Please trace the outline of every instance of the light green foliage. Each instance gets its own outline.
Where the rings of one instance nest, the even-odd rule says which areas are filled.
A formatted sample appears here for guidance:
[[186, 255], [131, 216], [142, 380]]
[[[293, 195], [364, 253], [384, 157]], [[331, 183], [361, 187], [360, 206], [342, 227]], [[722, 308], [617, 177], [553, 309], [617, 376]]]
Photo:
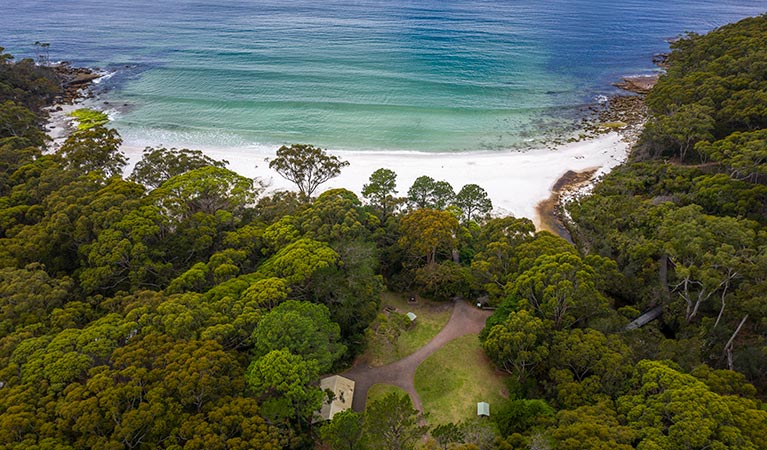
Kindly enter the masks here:
[[269, 278], [256, 280], [242, 293], [242, 300], [249, 304], [252, 303], [254, 307], [261, 308], [265, 310], [271, 310], [287, 299], [290, 292], [290, 288], [283, 278], [271, 277]]
[[639, 449], [666, 449], [671, 450], [693, 448], [729, 448], [752, 449], [765, 448], [767, 433], [767, 411], [758, 409], [756, 401], [740, 397], [719, 395], [713, 392], [702, 382], [689, 375], [684, 374], [661, 362], [651, 361], [641, 361], [637, 366], [630, 393], [618, 399], [618, 411], [625, 416], [628, 424], [641, 438]]
[[297, 219], [292, 216], [286, 215], [270, 225], [264, 230], [263, 237], [265, 243], [271, 251], [276, 252], [299, 238], [301, 234], [298, 228]]
[[314, 304], [307, 302], [289, 300], [277, 306], [262, 318], [254, 332], [253, 337], [255, 356], [265, 355], [273, 350], [284, 349], [297, 356], [316, 365], [320, 373], [327, 373], [336, 361], [345, 353], [346, 347], [340, 343], [340, 327], [330, 319], [330, 312], [326, 306]]
[[224, 168], [213, 166], [206, 166], [174, 176], [163, 183], [161, 187], [152, 191], [150, 198], [170, 217], [177, 220], [187, 219], [198, 213], [209, 215], [214, 215], [221, 211], [238, 216], [244, 213], [246, 209], [254, 204], [257, 193], [253, 180], [244, 177]]
[[304, 284], [317, 271], [333, 268], [338, 263], [339, 255], [326, 244], [306, 238], [302, 238], [293, 242], [282, 249], [274, 256], [261, 265], [259, 272], [267, 276], [275, 276], [284, 279], [292, 285]]
[[274, 350], [261, 357], [254, 360], [247, 369], [246, 379], [252, 390], [260, 400], [262, 405], [262, 411], [266, 416], [284, 420], [288, 419], [309, 420], [314, 412], [319, 409], [325, 397], [324, 391], [312, 385], [317, 379], [319, 371], [316, 362], [306, 360], [285, 350]]
[[428, 432], [428, 426], [420, 425], [421, 417], [420, 413], [414, 408], [408, 394], [400, 395], [392, 393], [382, 399], [375, 401], [367, 407], [364, 426], [366, 438], [370, 448], [385, 450], [407, 450], [414, 449], [416, 442]]
[[310, 198], [319, 185], [339, 175], [342, 168], [348, 166], [348, 162], [342, 160], [336, 156], [328, 155], [325, 150], [311, 145], [299, 144], [293, 144], [289, 146], [281, 146], [276, 153], [276, 157], [269, 162], [269, 167], [277, 172], [284, 178], [296, 184], [301, 194]]
[[541, 319], [534, 316], [526, 310], [520, 310], [510, 314], [504, 323], [492, 327], [488, 333], [482, 345], [485, 351], [495, 364], [507, 372], [516, 376], [521, 384], [533, 369], [547, 358], [549, 354], [549, 347], [544, 338], [549, 330]]
[[576, 324], [585, 324], [590, 317], [604, 313], [608, 306], [608, 300], [596, 289], [601, 274], [597, 274], [592, 266], [575, 254], [569, 253], [562, 253], [557, 255], [543, 255], [536, 259], [528, 270], [521, 273], [516, 280], [510, 283], [509, 291], [526, 301], [526, 307], [542, 318], [554, 329], [568, 328]]
[[713, 369], [706, 365], [700, 365], [693, 370], [690, 374], [697, 378], [706, 384], [711, 391], [721, 395], [731, 395], [749, 398], [754, 398], [757, 393], [756, 388], [751, 384], [747, 382], [743, 374], [732, 370], [719, 370]]
[[[630, 450], [634, 448], [632, 444], [637, 436], [636, 431], [622, 424], [610, 402], [605, 402], [594, 406], [583, 406], [573, 410], [564, 410], [559, 412], [556, 417], [556, 426], [550, 429], [550, 433], [555, 443], [554, 448], [565, 450]], [[649, 450], [656, 447], [643, 447]]]
[[98, 126], [104, 126], [109, 122], [109, 118], [106, 113], [92, 109], [86, 108], [81, 108], [71, 112], [70, 116], [76, 119], [78, 123], [77, 128], [79, 130], [86, 130]]

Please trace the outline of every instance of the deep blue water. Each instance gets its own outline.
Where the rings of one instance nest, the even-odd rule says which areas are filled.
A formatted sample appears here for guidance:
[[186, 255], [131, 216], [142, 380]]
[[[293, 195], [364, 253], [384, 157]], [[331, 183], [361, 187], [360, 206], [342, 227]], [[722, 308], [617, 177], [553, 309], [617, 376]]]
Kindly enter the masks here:
[[507, 148], [568, 129], [581, 109], [599, 96], [615, 92], [610, 83], [623, 75], [653, 72], [652, 55], [667, 50], [666, 40], [686, 31], [704, 32], [744, 17], [766, 12], [766, 1], [654, 0], [492, 0], [366, 0], [358, 1], [136, 0], [121, 2], [86, 0], [18, 0], [4, 5], [0, 17], [0, 45], [19, 57], [35, 55], [34, 41], [51, 42], [51, 60], [68, 60], [78, 65], [97, 66], [117, 71], [103, 86], [109, 91], [102, 97], [116, 113], [114, 123], [127, 142], [139, 145], [155, 144], [212, 147], [237, 147], [302, 142], [337, 149], [364, 149], [457, 151]]

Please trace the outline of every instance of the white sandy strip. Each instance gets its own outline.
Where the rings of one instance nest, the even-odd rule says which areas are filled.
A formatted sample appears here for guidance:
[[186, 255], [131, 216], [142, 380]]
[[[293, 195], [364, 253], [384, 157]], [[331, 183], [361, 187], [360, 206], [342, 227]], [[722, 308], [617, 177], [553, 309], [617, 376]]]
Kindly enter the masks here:
[[[537, 203], [550, 197], [552, 185], [568, 170], [579, 171], [598, 168], [597, 176], [606, 172], [626, 159], [629, 147], [616, 132], [592, 140], [565, 145], [554, 150], [538, 149], [521, 152], [512, 151], [448, 153], [349, 151], [329, 152], [349, 161], [350, 165], [342, 170], [341, 175], [320, 186], [320, 192], [328, 189], [341, 187], [352, 190], [359, 195], [362, 188], [374, 171], [380, 168], [389, 168], [397, 173], [399, 195], [404, 195], [417, 177], [427, 175], [435, 179], [448, 181], [457, 192], [465, 184], [475, 183], [486, 190], [495, 208], [494, 214], [529, 218], [539, 225], [536, 209]], [[277, 149], [251, 148], [232, 148], [228, 149], [201, 149], [211, 158], [229, 160], [231, 170], [248, 177], [256, 177], [271, 183], [269, 190], [296, 189], [293, 185], [270, 169], [265, 159], [274, 157]], [[132, 165], [140, 159], [142, 148], [126, 143], [122, 149], [130, 159]]]
[[[556, 181], [569, 170], [577, 172], [590, 169], [598, 169], [596, 176], [602, 175], [625, 160], [630, 147], [617, 132], [613, 132], [594, 139], [565, 145], [554, 149], [535, 149], [524, 151], [509, 151], [446, 153], [359, 151], [330, 151], [351, 164], [343, 169], [341, 175], [320, 186], [318, 194], [327, 189], [343, 187], [359, 194], [373, 172], [380, 168], [389, 168], [397, 173], [399, 195], [404, 195], [417, 177], [427, 175], [435, 179], [448, 181], [457, 192], [465, 184], [474, 183], [484, 188], [493, 202], [495, 214], [529, 218], [540, 225], [536, 209], [538, 203], [548, 198]], [[271, 183], [269, 190], [295, 189], [294, 185], [270, 169], [265, 159], [275, 157], [276, 148], [252, 147], [234, 148], [200, 148], [210, 157], [229, 161], [229, 168], [242, 175]], [[69, 115], [72, 110], [88, 105], [65, 105], [62, 111], [53, 112], [48, 126], [54, 149], [61, 143], [71, 129], [73, 121]], [[125, 173], [129, 173], [140, 158], [144, 147], [127, 141], [122, 147], [130, 162]]]

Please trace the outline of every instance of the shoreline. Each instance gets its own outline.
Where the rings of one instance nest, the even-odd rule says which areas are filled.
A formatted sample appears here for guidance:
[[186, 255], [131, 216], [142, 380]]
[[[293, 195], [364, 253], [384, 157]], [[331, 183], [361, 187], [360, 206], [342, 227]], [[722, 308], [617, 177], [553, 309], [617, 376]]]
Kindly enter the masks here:
[[[564, 228], [556, 212], [561, 206], [556, 186], [571, 173], [590, 173], [592, 179], [607, 172], [628, 158], [629, 150], [635, 140], [637, 127], [643, 114], [636, 102], [638, 96], [615, 94], [603, 105], [593, 110], [590, 117], [584, 117], [580, 124], [583, 132], [580, 138], [553, 145], [543, 145], [526, 150], [472, 151], [455, 153], [378, 151], [328, 150], [330, 154], [336, 155], [350, 163], [339, 176], [320, 186], [316, 194], [335, 188], [347, 188], [361, 197], [361, 189], [374, 171], [380, 168], [389, 168], [397, 173], [397, 195], [404, 196], [417, 177], [424, 175], [449, 182], [457, 193], [464, 184], [477, 184], [486, 190], [494, 206], [493, 216], [512, 215], [531, 219], [538, 230]], [[269, 169], [267, 159], [275, 156], [278, 147], [196, 147], [213, 159], [229, 161], [228, 169], [244, 176], [258, 179], [267, 183], [266, 193], [282, 190], [294, 190], [295, 186]], [[73, 129], [75, 120], [68, 115], [75, 109], [85, 107], [100, 109], [99, 99], [93, 99], [90, 87], [99, 78], [95, 77], [80, 87], [78, 97], [49, 106], [50, 115], [46, 130], [52, 139], [51, 150], [55, 150]], [[121, 149], [129, 160], [126, 176], [140, 159], [145, 147], [136, 143], [124, 142]], [[557, 201], [550, 206], [544, 205], [556, 197]]]
[[594, 179], [594, 175], [598, 169], [588, 169], [580, 172], [568, 171], [559, 178], [552, 188], [550, 197], [538, 203], [536, 210], [540, 224], [540, 230], [550, 232], [561, 237], [571, 243], [573, 243], [572, 237], [562, 217], [563, 201], [578, 196], [581, 191], [589, 186]]
[[[398, 195], [404, 196], [417, 177], [424, 175], [449, 182], [457, 192], [463, 185], [473, 183], [485, 189], [494, 206], [493, 214], [530, 218], [539, 229], [541, 222], [536, 211], [537, 204], [551, 195], [550, 189], [563, 174], [570, 170], [577, 171], [599, 168], [598, 173], [605, 173], [627, 158], [629, 146], [622, 134], [613, 131], [595, 138], [560, 146], [555, 149], [541, 148], [521, 152], [517, 151], [445, 153], [360, 151], [327, 151], [351, 163], [338, 176], [321, 185], [316, 194], [335, 188], [345, 188], [360, 196], [363, 185], [369, 181], [369, 176], [378, 168], [387, 168], [396, 172]], [[270, 149], [262, 148], [201, 148], [211, 158], [229, 161], [228, 168], [246, 177], [259, 179], [268, 183], [267, 193], [282, 190], [294, 190], [295, 186], [270, 169], [265, 159], [275, 157], [277, 148]], [[141, 157], [144, 147], [124, 143], [122, 149], [129, 160], [128, 173]]]

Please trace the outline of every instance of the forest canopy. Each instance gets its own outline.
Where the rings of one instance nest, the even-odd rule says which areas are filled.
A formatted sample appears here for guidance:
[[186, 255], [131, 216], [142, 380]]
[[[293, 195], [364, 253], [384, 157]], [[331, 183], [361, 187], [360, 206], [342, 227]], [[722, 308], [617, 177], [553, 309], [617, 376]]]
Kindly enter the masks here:
[[[493, 206], [481, 186], [467, 185], [457, 190], [448, 181], [422, 176], [399, 198], [394, 169], [375, 170], [360, 197], [347, 189], [331, 189], [313, 197], [319, 179], [336, 175], [346, 164], [307, 144], [287, 146], [277, 166], [301, 191], [266, 194], [259, 180], [247, 179], [194, 149], [147, 148], [129, 176], [118, 132], [105, 123], [73, 132], [57, 150], [47, 148], [42, 109], [60, 90], [54, 72], [29, 60], [17, 61], [0, 51], [0, 449], [194, 449], [363, 448], [640, 449], [767, 448], [767, 321], [767, 95], [767, 15], [720, 28], [705, 36], [688, 35], [673, 44], [669, 71], [647, 97], [651, 117], [629, 163], [604, 176], [591, 195], [567, 205], [574, 245], [547, 232], [537, 232], [530, 219], [488, 216]], [[316, 423], [314, 414], [329, 397], [319, 386], [319, 377], [345, 369], [365, 350], [372, 326], [383, 327], [379, 312], [383, 290], [413, 293], [432, 300], [481, 299], [495, 309], [479, 338], [486, 356], [507, 378], [507, 400], [493, 407], [492, 419], [429, 426], [406, 396], [391, 394], [370, 404], [367, 412], [344, 412], [325, 425]], [[628, 327], [641, 313], [657, 309], [661, 317], [642, 327]], [[311, 177], [301, 164], [315, 164]]]

